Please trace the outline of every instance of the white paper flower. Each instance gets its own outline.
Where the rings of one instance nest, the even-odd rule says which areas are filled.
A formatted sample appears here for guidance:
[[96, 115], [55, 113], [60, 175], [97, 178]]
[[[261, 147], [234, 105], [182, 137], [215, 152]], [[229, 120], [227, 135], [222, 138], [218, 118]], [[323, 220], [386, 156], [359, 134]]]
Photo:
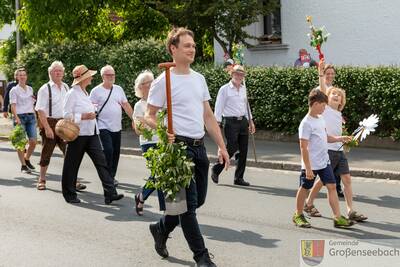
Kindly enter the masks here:
[[360, 138], [360, 142], [364, 140], [371, 132], [374, 132], [376, 127], [378, 126], [379, 118], [376, 114], [373, 114], [368, 117], [369, 118], [364, 119], [360, 122], [359, 123], [360, 126], [355, 130], [353, 134], [355, 134], [354, 139], [357, 140]]

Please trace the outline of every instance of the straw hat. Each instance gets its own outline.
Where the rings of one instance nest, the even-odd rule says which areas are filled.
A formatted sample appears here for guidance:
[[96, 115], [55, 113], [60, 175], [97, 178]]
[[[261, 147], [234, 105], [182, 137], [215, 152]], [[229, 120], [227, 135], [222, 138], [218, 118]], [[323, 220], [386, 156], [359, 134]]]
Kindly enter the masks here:
[[239, 65], [235, 65], [232, 70], [231, 73], [232, 74], [236, 72], [237, 73], [241, 73], [245, 75], [246, 73], [246, 72], [243, 66]]
[[79, 65], [75, 67], [72, 72], [74, 80], [71, 86], [73, 86], [86, 79], [96, 74], [98, 72], [94, 70], [90, 70], [84, 65]]

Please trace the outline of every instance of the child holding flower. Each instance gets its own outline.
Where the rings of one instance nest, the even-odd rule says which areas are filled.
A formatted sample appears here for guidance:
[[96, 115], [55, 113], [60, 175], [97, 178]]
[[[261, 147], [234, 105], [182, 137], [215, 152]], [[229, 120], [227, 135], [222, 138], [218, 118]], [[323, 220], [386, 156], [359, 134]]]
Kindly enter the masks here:
[[[344, 185], [344, 194], [346, 202], [348, 218], [358, 222], [366, 220], [368, 218], [362, 214], [357, 213], [353, 208], [353, 204], [352, 200], [353, 196], [350, 172], [347, 159], [343, 151], [343, 144], [352, 140], [352, 136], [344, 136], [340, 142], [328, 143], [328, 150], [331, 166], [335, 175], [340, 177]], [[320, 77], [320, 90], [328, 96], [328, 103], [322, 115], [325, 121], [327, 134], [330, 136], [342, 136], [342, 111], [346, 103], [346, 99], [345, 90], [335, 87], [326, 88], [326, 83], [321, 74], [324, 69], [324, 61], [322, 60], [319, 67]], [[306, 203], [304, 209], [310, 216], [317, 217], [322, 216], [314, 206], [313, 202], [323, 185], [320, 179], [314, 185], [310, 193]]]

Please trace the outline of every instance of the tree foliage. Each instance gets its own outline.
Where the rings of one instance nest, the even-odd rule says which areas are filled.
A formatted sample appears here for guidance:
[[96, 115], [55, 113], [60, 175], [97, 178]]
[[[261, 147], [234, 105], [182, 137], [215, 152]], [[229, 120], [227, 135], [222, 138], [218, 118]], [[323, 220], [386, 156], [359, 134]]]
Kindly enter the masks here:
[[188, 1], [176, 0], [150, 0], [145, 2], [150, 6], [158, 10], [167, 17], [172, 24], [178, 26], [185, 26], [194, 31], [196, 35], [202, 37], [206, 36], [207, 40], [200, 40], [197, 37], [197, 42], [202, 42], [203, 48], [213, 44], [213, 38], [219, 43], [225, 52], [232, 56], [233, 43], [242, 43], [249, 45], [246, 39], [256, 38], [245, 31], [245, 27], [255, 22], [257, 22], [260, 16], [265, 15], [273, 11], [278, 5], [278, 1], [274, 0], [265, 1], [255, 0], [246, 0], [242, 1], [232, 0], [192, 0]]
[[0, 30], [4, 25], [5, 24], [11, 24], [15, 17], [15, 1], [13, 0], [0, 0]]
[[160, 36], [166, 31], [168, 23], [164, 16], [157, 11], [142, 4], [140, 0], [122, 0], [118, 1], [108, 0], [101, 1], [97, 0], [23, 0], [22, 5], [20, 23], [21, 28], [29, 40], [35, 42], [45, 40], [54, 40], [61, 41], [67, 39], [86, 41], [96, 41], [102, 44], [109, 43], [114, 43], [123, 40], [128, 40]]

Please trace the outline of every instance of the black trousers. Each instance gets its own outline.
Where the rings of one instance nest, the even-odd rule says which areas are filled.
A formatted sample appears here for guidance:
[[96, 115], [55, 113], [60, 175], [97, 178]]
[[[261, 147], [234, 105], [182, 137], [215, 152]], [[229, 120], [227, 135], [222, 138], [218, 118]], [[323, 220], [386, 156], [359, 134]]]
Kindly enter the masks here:
[[64, 198], [68, 201], [77, 197], [76, 189], [75, 187], [79, 169], [81, 163], [85, 152], [88, 154], [94, 164], [102, 184], [104, 191], [104, 196], [109, 196], [117, 193], [110, 173], [107, 164], [98, 135], [91, 136], [78, 136], [78, 138], [72, 142], [68, 142], [64, 161], [62, 175], [62, 190]]
[[196, 146], [187, 145], [187, 157], [192, 159], [195, 165], [194, 170], [194, 180], [192, 179], [189, 186], [186, 190], [186, 198], [188, 211], [183, 214], [175, 216], [168, 215], [161, 217], [159, 224], [161, 229], [164, 234], [170, 234], [180, 222], [186, 241], [194, 255], [194, 258], [196, 262], [201, 258], [204, 253], [208, 253], [199, 226], [196, 215], [196, 209], [203, 205], [205, 201], [207, 192], [209, 162], [204, 145]]
[[[238, 150], [239, 152], [237, 159], [238, 160], [235, 172], [235, 179], [243, 179], [244, 174], [246, 166], [248, 146], [248, 142], [249, 132], [248, 128], [249, 126], [248, 121], [245, 117], [241, 120], [224, 118], [224, 132], [227, 143], [227, 149], [230, 159]], [[218, 162], [213, 166], [213, 172], [219, 175], [224, 168], [224, 164], [222, 164]]]
[[115, 178], [119, 161], [120, 156], [121, 136], [121, 131], [116, 132], [112, 132], [108, 130], [104, 129], [100, 129], [100, 138], [103, 146], [104, 152], [109, 169], [112, 177]]

